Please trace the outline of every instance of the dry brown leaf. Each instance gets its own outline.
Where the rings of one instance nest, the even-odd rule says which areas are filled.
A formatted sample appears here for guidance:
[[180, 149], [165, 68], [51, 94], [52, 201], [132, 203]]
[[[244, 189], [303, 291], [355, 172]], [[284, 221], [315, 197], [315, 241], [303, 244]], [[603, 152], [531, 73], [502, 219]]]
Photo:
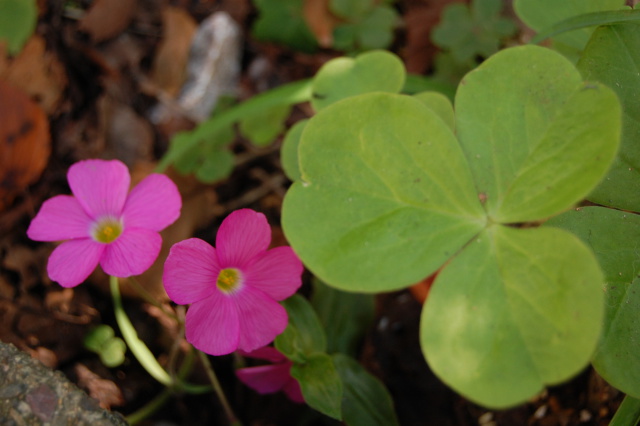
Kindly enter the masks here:
[[137, 0], [95, 0], [88, 11], [80, 21], [79, 26], [80, 30], [89, 34], [94, 42], [99, 42], [107, 40], [118, 35], [128, 27], [134, 16], [137, 6]]
[[163, 37], [154, 59], [151, 77], [152, 81], [161, 89], [173, 96], [177, 95], [186, 78], [186, 66], [189, 54], [190, 45], [197, 27], [197, 23], [185, 10], [180, 8], [168, 6], [162, 9]]
[[329, 8], [329, 0], [305, 0], [303, 8], [303, 16], [309, 28], [316, 38], [320, 46], [327, 48], [331, 47], [333, 43], [333, 36], [332, 36], [335, 26], [341, 22], [336, 16], [332, 14]]
[[77, 364], [74, 369], [78, 377], [78, 385], [82, 388], [88, 391], [89, 395], [99, 401], [100, 406], [105, 409], [109, 409], [113, 406], [122, 406], [124, 403], [124, 399], [121, 391], [113, 381], [101, 378], [100, 376], [94, 373], [85, 366], [81, 364]]
[[39, 177], [47, 164], [51, 152], [49, 126], [47, 117], [40, 107], [34, 102], [22, 91], [0, 80], [0, 211], [8, 206], [18, 193], [25, 190], [27, 186], [36, 181]]
[[28, 41], [18, 56], [10, 60], [0, 44], [0, 78], [21, 89], [37, 101], [47, 114], [55, 114], [64, 90], [67, 84], [67, 78], [63, 66], [52, 52], [46, 50], [45, 41], [42, 37], [34, 34]]

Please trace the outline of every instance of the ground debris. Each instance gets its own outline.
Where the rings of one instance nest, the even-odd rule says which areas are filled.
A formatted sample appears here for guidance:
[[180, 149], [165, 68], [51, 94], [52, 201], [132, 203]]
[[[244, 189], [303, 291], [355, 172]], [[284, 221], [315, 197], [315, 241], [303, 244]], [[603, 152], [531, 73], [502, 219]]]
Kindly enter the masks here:
[[0, 416], [6, 424], [35, 425], [47, 424], [56, 425], [64, 425], [68, 424], [100, 426], [115, 425], [127, 425], [121, 416], [102, 409], [96, 401], [68, 381], [62, 373], [52, 371], [9, 344], [0, 343]]

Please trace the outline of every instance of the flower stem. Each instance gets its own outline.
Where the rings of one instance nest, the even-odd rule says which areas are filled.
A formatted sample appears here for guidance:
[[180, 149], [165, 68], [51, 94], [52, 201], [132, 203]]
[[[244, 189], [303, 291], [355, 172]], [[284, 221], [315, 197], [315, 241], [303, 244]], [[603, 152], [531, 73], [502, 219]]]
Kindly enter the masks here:
[[202, 351], [198, 351], [201, 361], [204, 367], [215, 392], [217, 395], [229, 421], [230, 425], [235, 426], [241, 426], [242, 424], [237, 418], [232, 410], [228, 401], [216, 376], [212, 366], [208, 359], [206, 354]]
[[610, 426], [636, 426], [640, 421], [640, 400], [627, 395], [626, 395], [610, 423]]
[[133, 354], [146, 371], [154, 378], [162, 384], [175, 390], [176, 389], [195, 394], [204, 393], [211, 390], [210, 386], [195, 385], [180, 381], [176, 382], [162, 366], [158, 362], [153, 354], [142, 340], [140, 340], [135, 329], [123, 308], [117, 277], [110, 276], [110, 286], [114, 307], [115, 316], [122, 335], [127, 345]]
[[126, 420], [128, 424], [132, 426], [136, 424], [145, 419], [154, 413], [160, 408], [161, 408], [173, 392], [171, 388], [166, 388], [152, 400], [141, 408], [130, 415], [126, 416]]
[[169, 387], [173, 386], [173, 381], [169, 374], [162, 368], [146, 345], [139, 339], [136, 331], [123, 309], [118, 280], [118, 277], [110, 276], [110, 288], [112, 295], [116, 320], [124, 339], [132, 353], [149, 374], [161, 383]]

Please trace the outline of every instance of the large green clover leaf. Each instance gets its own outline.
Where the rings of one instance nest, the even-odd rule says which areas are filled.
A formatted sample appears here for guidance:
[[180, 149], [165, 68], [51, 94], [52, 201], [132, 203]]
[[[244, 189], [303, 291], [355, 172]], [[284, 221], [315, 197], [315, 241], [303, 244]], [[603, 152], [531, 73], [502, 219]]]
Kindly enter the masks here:
[[[586, 13], [620, 9], [625, 4], [624, 0], [567, 0], [563, 1], [549, 0], [514, 0], [514, 8], [519, 18], [530, 27], [537, 31], [542, 31], [565, 19]], [[554, 45], [572, 56], [583, 49], [593, 31], [593, 28], [585, 28], [565, 33], [554, 37]]]
[[[614, 93], [605, 86], [593, 83], [582, 83], [580, 75], [572, 64], [560, 55], [541, 47], [526, 46], [506, 50], [492, 57], [463, 79], [455, 99], [457, 133], [460, 143], [467, 154], [477, 188], [485, 200], [485, 208], [493, 221], [503, 223], [534, 221], [559, 213], [584, 198], [599, 181], [610, 165], [617, 150], [620, 128], [620, 106]], [[514, 66], [514, 64], [530, 64], [530, 66]]]
[[306, 123], [298, 147], [300, 180], [292, 185], [283, 205], [283, 227], [289, 242], [311, 271], [330, 285], [350, 291], [375, 292], [402, 288], [442, 268], [424, 312], [421, 327], [422, 348], [434, 372], [458, 391], [481, 404], [502, 408], [525, 401], [547, 385], [565, 380], [585, 366], [597, 343], [603, 312], [602, 275], [593, 254], [580, 240], [561, 230], [546, 228], [518, 229], [520, 222], [534, 222], [556, 215], [585, 197], [605, 174], [618, 150], [620, 130], [620, 106], [614, 92], [602, 84], [584, 83], [575, 67], [560, 54], [537, 46], [524, 46], [499, 52], [465, 77], [456, 95], [455, 114], [456, 136], [443, 117], [417, 98], [387, 93], [371, 93], [344, 99], [326, 107]]
[[623, 119], [622, 138], [620, 150], [607, 176], [588, 198], [596, 203], [619, 208], [640, 211], [640, 96], [640, 32], [637, 24], [626, 24], [598, 27], [586, 47], [578, 66], [586, 78], [600, 81], [614, 90], [621, 100], [623, 111]]
[[638, 253], [638, 241], [640, 241], [640, 215], [599, 207], [586, 207], [565, 213], [550, 220], [547, 224], [564, 228], [574, 233], [592, 248], [604, 272], [606, 283], [604, 289], [606, 310], [603, 332], [593, 359], [593, 364], [599, 374], [615, 387], [636, 398], [640, 398], [640, 365], [638, 358], [640, 351], [640, 263]]
[[465, 158], [451, 130], [439, 116], [420, 101], [408, 96], [380, 93], [372, 93], [346, 99], [320, 112], [307, 123], [298, 148], [302, 181], [294, 183], [286, 196], [283, 208], [283, 225], [290, 243], [315, 274], [328, 283], [346, 290], [372, 292], [405, 287], [432, 273], [484, 227], [484, 213], [477, 198]]
[[444, 381], [470, 399], [492, 407], [503, 408], [525, 400], [543, 389], [545, 384], [556, 384], [576, 374], [589, 360], [598, 338], [603, 314], [602, 293], [602, 274], [590, 251], [576, 238], [566, 232], [554, 228], [518, 229], [502, 226], [492, 226], [479, 236], [439, 274], [424, 307], [421, 322], [421, 345], [431, 368]]

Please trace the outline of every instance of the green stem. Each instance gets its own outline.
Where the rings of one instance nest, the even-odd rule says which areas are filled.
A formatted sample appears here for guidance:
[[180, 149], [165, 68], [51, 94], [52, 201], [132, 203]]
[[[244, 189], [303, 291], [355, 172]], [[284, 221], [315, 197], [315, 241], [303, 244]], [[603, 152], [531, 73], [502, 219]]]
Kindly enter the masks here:
[[117, 277], [110, 276], [110, 286], [114, 307], [115, 316], [122, 335], [127, 345], [133, 354], [146, 371], [154, 378], [162, 384], [175, 390], [181, 390], [190, 393], [196, 394], [205, 393], [211, 390], [211, 386], [195, 385], [184, 382], [176, 382], [162, 366], [158, 362], [153, 354], [149, 349], [144, 342], [140, 340], [122, 305], [122, 301]]
[[234, 413], [229, 403], [210, 363], [205, 353], [201, 351], [198, 351], [202, 363], [212, 385], [214, 390], [218, 397], [227, 417], [231, 426], [241, 426], [241, 422], [237, 418]]
[[127, 423], [132, 426], [136, 424], [150, 416], [163, 406], [167, 399], [172, 395], [173, 391], [169, 388], [165, 388], [163, 391], [152, 400], [141, 408], [135, 412], [126, 417]]
[[626, 395], [609, 425], [610, 426], [636, 426], [640, 421], [640, 400], [627, 395]]
[[160, 161], [156, 168], [156, 172], [163, 172], [171, 164], [185, 153], [195, 148], [200, 141], [212, 139], [210, 136], [244, 118], [261, 112], [270, 107], [282, 105], [293, 105], [311, 100], [311, 79], [306, 79], [284, 85], [260, 94], [233, 107], [215, 116], [201, 124], [192, 131], [189, 139], [179, 145], [172, 144], [169, 150]]
[[174, 383], [170, 376], [160, 365], [152, 353], [144, 343], [139, 339], [136, 331], [129, 319], [123, 308], [118, 281], [118, 277], [110, 276], [110, 285], [113, 301], [116, 320], [124, 339], [132, 353], [149, 374], [161, 383], [168, 387], [172, 387]]

